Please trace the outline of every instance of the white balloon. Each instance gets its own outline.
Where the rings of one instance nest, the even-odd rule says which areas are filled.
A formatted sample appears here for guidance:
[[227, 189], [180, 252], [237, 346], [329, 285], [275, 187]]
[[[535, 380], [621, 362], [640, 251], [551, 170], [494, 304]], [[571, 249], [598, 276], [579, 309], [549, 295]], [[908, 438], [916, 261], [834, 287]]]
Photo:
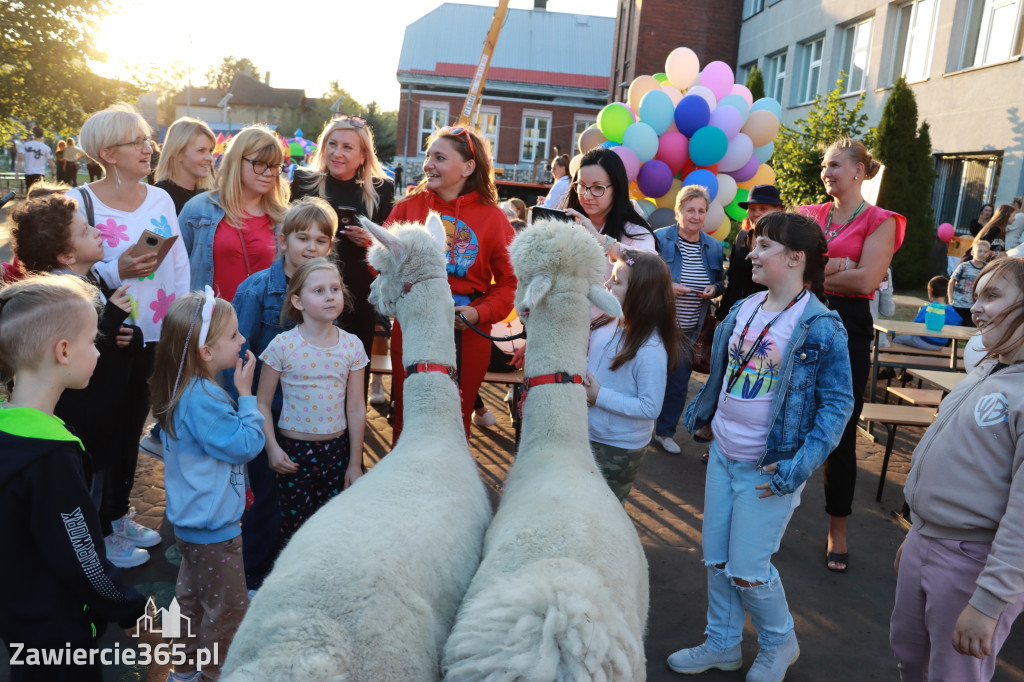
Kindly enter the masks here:
[[717, 175], [718, 185], [719, 189], [714, 201], [724, 207], [728, 206], [735, 198], [737, 191], [737, 183], [731, 176], [724, 172]]
[[698, 95], [707, 101], [710, 110], [713, 111], [717, 106], [718, 101], [714, 93], [711, 89], [704, 86], [696, 85], [687, 90], [686, 95]]
[[987, 353], [987, 349], [983, 345], [981, 332], [978, 332], [971, 337], [965, 345], [963, 358], [965, 370], [970, 373], [984, 358]]

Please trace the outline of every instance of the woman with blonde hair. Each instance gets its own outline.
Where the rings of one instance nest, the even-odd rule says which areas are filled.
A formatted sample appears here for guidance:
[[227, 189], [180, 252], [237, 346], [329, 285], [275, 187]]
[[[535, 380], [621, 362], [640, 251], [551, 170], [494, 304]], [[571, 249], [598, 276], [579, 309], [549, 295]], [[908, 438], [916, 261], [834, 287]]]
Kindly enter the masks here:
[[201, 290], [207, 285], [211, 285], [219, 297], [231, 302], [238, 287], [248, 276], [270, 267], [277, 253], [276, 228], [282, 221], [290, 194], [288, 185], [282, 175], [285, 153], [276, 136], [266, 126], [251, 126], [234, 136], [222, 158], [214, 189], [194, 197], [186, 203], [179, 216], [183, 238], [191, 263], [191, 290]]
[[175, 204], [176, 209], [179, 214], [187, 202], [200, 193], [213, 188], [213, 151], [216, 145], [216, 139], [210, 127], [203, 121], [189, 117], [181, 117], [172, 124], [168, 130], [160, 157], [155, 170], [156, 186], [162, 188], [170, 194]]
[[342, 209], [349, 208], [379, 224], [383, 224], [390, 214], [394, 198], [394, 185], [387, 177], [376, 155], [372, 131], [361, 117], [338, 113], [325, 126], [318, 139], [318, 147], [309, 168], [296, 170], [291, 185], [293, 198], [318, 196], [328, 201], [338, 214], [339, 222], [334, 244], [334, 250], [353, 304], [352, 308], [341, 317], [341, 328], [361, 339], [367, 354], [371, 354], [374, 332], [375, 312], [368, 299], [373, 278], [366, 264], [366, 251], [371, 242], [368, 233]]

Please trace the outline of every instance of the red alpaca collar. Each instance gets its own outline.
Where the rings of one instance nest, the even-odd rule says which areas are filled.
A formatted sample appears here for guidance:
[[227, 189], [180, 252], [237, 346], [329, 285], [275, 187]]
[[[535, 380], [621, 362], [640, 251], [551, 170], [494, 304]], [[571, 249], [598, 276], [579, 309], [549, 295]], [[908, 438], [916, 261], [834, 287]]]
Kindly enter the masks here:
[[522, 407], [530, 388], [536, 386], [547, 384], [583, 384], [583, 377], [579, 374], [574, 375], [567, 372], [555, 372], [555, 373], [524, 378], [522, 394], [518, 406], [520, 419], [522, 416]]

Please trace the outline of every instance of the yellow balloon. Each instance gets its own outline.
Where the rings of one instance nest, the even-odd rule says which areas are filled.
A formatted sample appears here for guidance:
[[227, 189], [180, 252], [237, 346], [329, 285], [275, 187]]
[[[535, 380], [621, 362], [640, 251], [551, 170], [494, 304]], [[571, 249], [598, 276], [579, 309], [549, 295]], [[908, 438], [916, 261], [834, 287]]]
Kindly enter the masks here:
[[646, 198], [642, 191], [639, 188], [635, 180], [629, 184], [629, 194], [630, 198], [638, 201]]
[[725, 218], [715, 231], [710, 236], [714, 239], [720, 241], [727, 239], [731, 231], [731, 222], [727, 216]]
[[661, 89], [661, 83], [652, 76], [648, 75], [642, 75], [633, 80], [628, 89], [627, 99], [629, 108], [636, 114], [639, 110], [640, 102], [644, 95], [653, 90]]
[[774, 170], [766, 164], [761, 164], [753, 177], [745, 182], [737, 183], [737, 188], [751, 189], [757, 185], [772, 185], [775, 183], [776, 175]]
[[670, 190], [662, 197], [653, 199], [658, 208], [665, 208], [674, 209], [676, 196], [682, 187], [682, 181], [677, 178], [673, 180]]

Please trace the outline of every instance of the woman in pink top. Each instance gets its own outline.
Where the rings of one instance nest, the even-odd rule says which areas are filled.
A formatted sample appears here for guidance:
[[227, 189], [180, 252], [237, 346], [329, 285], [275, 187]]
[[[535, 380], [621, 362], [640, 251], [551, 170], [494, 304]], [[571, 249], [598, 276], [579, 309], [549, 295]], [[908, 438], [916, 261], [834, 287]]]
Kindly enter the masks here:
[[856, 475], [856, 430], [870, 367], [870, 345], [873, 338], [873, 324], [868, 305], [904, 238], [906, 219], [902, 216], [870, 204], [862, 197], [862, 182], [877, 175], [880, 165], [861, 142], [846, 137], [835, 142], [826, 150], [822, 163], [821, 180], [833, 201], [822, 204], [801, 206], [798, 211], [816, 220], [823, 230], [829, 247], [825, 286], [830, 308], [839, 313], [848, 334], [855, 407], [838, 447], [830, 454], [823, 467], [826, 498], [826, 511], [830, 516], [826, 563], [828, 570], [845, 573], [849, 564], [846, 529], [847, 517], [851, 514]]

